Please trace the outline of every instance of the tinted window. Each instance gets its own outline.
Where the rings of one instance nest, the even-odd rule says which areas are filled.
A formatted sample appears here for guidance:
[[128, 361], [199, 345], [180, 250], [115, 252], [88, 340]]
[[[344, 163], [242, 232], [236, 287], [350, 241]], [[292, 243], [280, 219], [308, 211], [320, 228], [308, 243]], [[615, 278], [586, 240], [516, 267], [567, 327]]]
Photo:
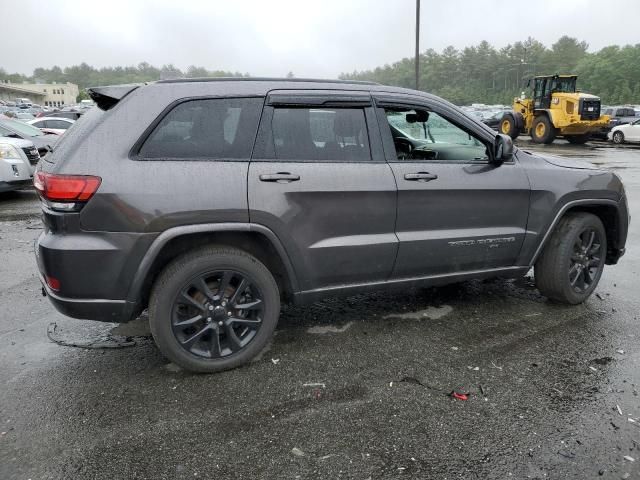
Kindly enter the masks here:
[[249, 159], [251, 152], [264, 99], [254, 98], [245, 99], [237, 98], [235, 99], [214, 99], [187, 101], [176, 106], [162, 119], [141, 147], [139, 155], [145, 158], [166, 158], [189, 159], [199, 158], [220, 159]]
[[273, 158], [285, 160], [323, 160], [354, 161], [371, 160], [364, 110], [347, 108], [334, 109], [322, 108], [275, 108], [272, 120], [272, 136], [269, 147], [272, 153]]
[[68, 122], [66, 122], [62, 120], [48, 120], [47, 122], [47, 126], [48, 128], [61, 129], [68, 129], [72, 124]]

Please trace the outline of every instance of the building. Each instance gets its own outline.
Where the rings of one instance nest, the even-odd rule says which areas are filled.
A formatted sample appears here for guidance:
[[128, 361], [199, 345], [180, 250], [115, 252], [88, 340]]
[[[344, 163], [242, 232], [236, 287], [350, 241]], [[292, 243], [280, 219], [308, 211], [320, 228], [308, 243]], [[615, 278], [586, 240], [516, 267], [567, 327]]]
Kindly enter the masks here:
[[44, 94], [43, 104], [41, 105], [51, 107], [62, 107], [68, 105], [75, 105], [79, 93], [79, 89], [77, 85], [68, 82], [66, 83], [55, 83], [47, 84], [43, 83], [25, 84], [21, 84], [20, 86], [27, 89], [37, 91]]
[[12, 102], [15, 102], [17, 98], [29, 98], [32, 102], [42, 105], [45, 100], [45, 94], [43, 92], [25, 87], [21, 84], [4, 83], [0, 82], [0, 100]]

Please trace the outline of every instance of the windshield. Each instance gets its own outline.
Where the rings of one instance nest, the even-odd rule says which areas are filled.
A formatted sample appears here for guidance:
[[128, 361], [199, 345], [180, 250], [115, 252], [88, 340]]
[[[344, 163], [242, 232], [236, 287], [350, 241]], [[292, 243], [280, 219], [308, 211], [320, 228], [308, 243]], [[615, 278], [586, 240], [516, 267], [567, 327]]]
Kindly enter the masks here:
[[28, 137], [33, 137], [42, 136], [45, 134], [40, 130], [32, 126], [18, 121], [12, 120], [3, 120], [0, 124], [7, 127], [9, 129], [13, 130], [21, 135]]
[[551, 91], [553, 92], [570, 93], [574, 93], [576, 90], [576, 78], [556, 78], [552, 80], [551, 87]]

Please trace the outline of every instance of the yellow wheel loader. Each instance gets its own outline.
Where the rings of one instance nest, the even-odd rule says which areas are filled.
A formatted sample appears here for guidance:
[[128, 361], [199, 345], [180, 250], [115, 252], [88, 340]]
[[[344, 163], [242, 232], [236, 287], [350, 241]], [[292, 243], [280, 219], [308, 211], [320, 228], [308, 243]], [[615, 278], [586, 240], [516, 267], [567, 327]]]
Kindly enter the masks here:
[[581, 144], [589, 140], [591, 134], [600, 130], [608, 125], [609, 117], [600, 114], [601, 106], [600, 98], [589, 94], [578, 92], [576, 88], [577, 75], [554, 75], [552, 76], [537, 76], [528, 81], [527, 87], [532, 87], [532, 98], [514, 98], [513, 111], [504, 114], [498, 128], [501, 133], [508, 135], [514, 140], [521, 134], [529, 134], [534, 142], [548, 144], [552, 143], [556, 137], [562, 137], [573, 144]]

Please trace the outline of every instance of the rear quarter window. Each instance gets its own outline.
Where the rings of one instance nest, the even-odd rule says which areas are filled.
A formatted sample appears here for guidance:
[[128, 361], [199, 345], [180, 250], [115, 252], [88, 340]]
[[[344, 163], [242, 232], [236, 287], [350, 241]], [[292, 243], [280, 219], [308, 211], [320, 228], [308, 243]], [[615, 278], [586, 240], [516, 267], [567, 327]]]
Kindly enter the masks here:
[[173, 159], [248, 160], [251, 155], [264, 98], [226, 98], [218, 99], [189, 100], [175, 106], [160, 120], [142, 144], [137, 155], [137, 159]]
[[92, 108], [78, 119], [65, 133], [58, 141], [55, 145], [53, 153], [45, 155], [44, 159], [50, 163], [56, 163], [58, 158], [64, 158], [67, 154], [72, 152], [75, 147], [89, 135], [108, 113], [98, 108]]

